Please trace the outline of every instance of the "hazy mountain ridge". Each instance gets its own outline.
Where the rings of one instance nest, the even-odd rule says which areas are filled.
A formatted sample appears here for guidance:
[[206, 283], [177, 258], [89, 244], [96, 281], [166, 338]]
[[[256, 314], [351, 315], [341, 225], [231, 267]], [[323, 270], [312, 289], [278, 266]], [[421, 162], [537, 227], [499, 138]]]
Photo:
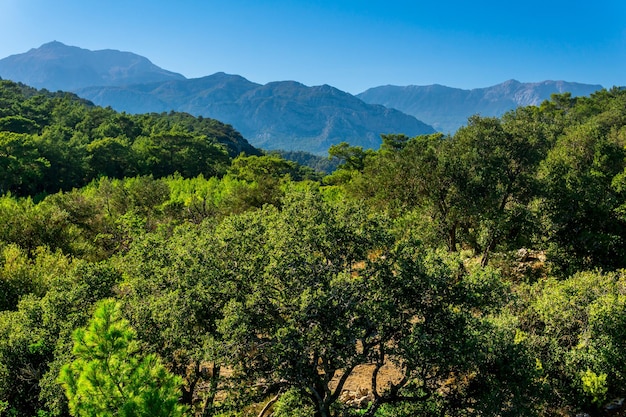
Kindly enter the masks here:
[[214, 118], [232, 125], [254, 145], [270, 149], [303, 150], [324, 155], [330, 145], [344, 141], [367, 148], [377, 148], [381, 142], [380, 135], [384, 133], [403, 133], [414, 135], [433, 132], [433, 128], [408, 115], [376, 105], [369, 105], [349, 94], [328, 86], [308, 87], [294, 81], [282, 81], [259, 85], [239, 76], [220, 73], [205, 77], [193, 79], [165, 70], [151, 63], [148, 59], [132, 53], [112, 50], [92, 51], [55, 42], [51, 42], [22, 54], [14, 55], [0, 60], [0, 77], [17, 81], [40, 88], [73, 91], [101, 106], [110, 106], [117, 110], [132, 113], [167, 112], [173, 110]]
[[54, 41], [24, 53], [10, 56], [0, 60], [0, 77], [27, 84], [37, 88], [45, 88], [52, 91], [61, 90], [73, 91], [83, 87], [98, 85], [123, 85], [139, 83], [158, 82], [177, 79], [185, 79], [182, 75], [160, 68], [144, 57], [133, 53], [107, 49], [106, 50], [92, 51], [73, 46], [67, 46], [60, 42]]
[[255, 146], [271, 149], [302, 150], [320, 154], [325, 153], [331, 145], [345, 140], [353, 145], [368, 148], [376, 148], [381, 144], [380, 133], [403, 133], [414, 135], [434, 132], [433, 128], [402, 112], [377, 105], [367, 104], [353, 96], [328, 85], [309, 87], [294, 81], [273, 82], [263, 85], [252, 82], [240, 76], [220, 73], [201, 78], [121, 87], [91, 87], [77, 90], [78, 94], [100, 105], [109, 105], [118, 110], [134, 113], [169, 111], [171, 109], [214, 118], [233, 125]]
[[301, 150], [324, 155], [330, 145], [344, 141], [366, 148], [377, 148], [381, 142], [380, 135], [386, 133], [403, 133], [411, 136], [438, 131], [452, 133], [465, 123], [470, 115], [498, 116], [519, 106], [537, 105], [554, 93], [570, 92], [575, 96], [592, 94], [603, 86], [557, 81], [526, 83], [512, 80], [490, 87], [467, 90], [435, 84], [428, 86], [385, 86], [375, 87], [355, 96], [327, 85], [309, 87], [295, 81], [276, 81], [263, 85], [252, 82], [240, 76], [220, 73], [193, 79], [162, 69], [143, 57], [132, 53], [112, 50], [91, 51], [52, 41], [22, 54], [14, 55], [0, 60], [0, 77], [17, 81], [40, 88], [73, 91], [97, 104], [132, 113], [181, 111], [213, 118], [231, 124], [255, 146], [270, 149]]
[[531, 83], [524, 83], [514, 80], [507, 81], [490, 87], [467, 90], [448, 87], [436, 84], [425, 86], [395, 86], [391, 85], [374, 87], [356, 96], [369, 104], [379, 104], [396, 109], [411, 115], [445, 133], [452, 133], [466, 123], [468, 117], [475, 114], [479, 114], [483, 116], [500, 116], [506, 112], [520, 106], [537, 105], [555, 93], [571, 92], [573, 96], [585, 96], [603, 88], [603, 86], [561, 81], [547, 81]]

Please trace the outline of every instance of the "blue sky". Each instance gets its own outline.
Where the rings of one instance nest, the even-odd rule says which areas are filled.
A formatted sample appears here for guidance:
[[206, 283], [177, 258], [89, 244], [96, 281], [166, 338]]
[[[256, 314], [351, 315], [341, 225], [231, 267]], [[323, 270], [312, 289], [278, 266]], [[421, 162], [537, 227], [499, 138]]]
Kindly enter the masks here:
[[351, 93], [357, 93], [378, 85], [419, 85], [440, 84], [462, 88], [486, 87], [512, 78], [521, 81], [563, 80], [612, 86], [626, 84], [626, 0], [569, 1], [529, 0], [514, 2], [492, 1], [369, 1], [207, 0], [203, 1], [115, 0], [0, 0], [0, 58], [23, 52], [53, 40], [88, 49], [115, 49], [139, 53], [160, 66], [191, 78], [209, 75], [219, 71], [240, 75], [259, 83], [282, 80], [296, 80], [308, 85], [329, 84]]

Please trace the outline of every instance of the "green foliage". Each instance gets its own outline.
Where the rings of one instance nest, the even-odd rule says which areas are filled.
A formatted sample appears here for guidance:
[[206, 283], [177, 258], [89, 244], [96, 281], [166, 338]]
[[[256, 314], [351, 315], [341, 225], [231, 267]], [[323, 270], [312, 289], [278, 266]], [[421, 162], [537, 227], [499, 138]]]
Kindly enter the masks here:
[[106, 137], [101, 139], [97, 139], [87, 145], [86, 149], [94, 177], [100, 176], [104, 176], [112, 178], [123, 178], [129, 176], [135, 176], [138, 172], [138, 168], [136, 163], [133, 159], [135, 157], [130, 146], [130, 141], [125, 137]]
[[[455, 135], [385, 135], [380, 150], [365, 150], [340, 143], [331, 149], [331, 158], [342, 166], [319, 185], [317, 174], [275, 154], [238, 155], [249, 146], [229, 125], [181, 113], [130, 115], [92, 106], [69, 94], [40, 91], [0, 80], [0, 196], [0, 408], [14, 416], [68, 415], [68, 400], [57, 380], [62, 368], [74, 414], [110, 407], [133, 416], [152, 399], [179, 413], [181, 403], [195, 415], [258, 415], [271, 397], [275, 415], [364, 416], [562, 415], [597, 409], [607, 397], [622, 396], [626, 372], [626, 298], [624, 237], [626, 174], [626, 91], [603, 91], [582, 99], [560, 94], [538, 107], [520, 108], [499, 118], [472, 117]], [[371, 371], [367, 409], [341, 400], [350, 377], [363, 365]], [[112, 391], [103, 397], [73, 395], [97, 388]], [[105, 298], [98, 315], [88, 324], [96, 304]], [[395, 378], [388, 382], [382, 375], [391, 367]]]
[[65, 257], [58, 253], [51, 253], [41, 246], [30, 255], [15, 245], [8, 245], [0, 252], [0, 287], [2, 291], [0, 298], [0, 310], [15, 310], [21, 297], [31, 294], [41, 297], [47, 292], [55, 275], [63, 273], [68, 269], [71, 262]]
[[[491, 400], [489, 410], [504, 413], [508, 404], [528, 402], [529, 394], [516, 388], [514, 381], [526, 377], [527, 387], [531, 387], [535, 361], [527, 360], [514, 372], [501, 370], [501, 365], [516, 357], [528, 359], [523, 350], [514, 348], [512, 338], [495, 338], [496, 329], [474, 311], [495, 312], [506, 299], [506, 290], [496, 272], [479, 270], [467, 274], [458, 259], [424, 254], [413, 241], [394, 248], [391, 237], [385, 231], [386, 219], [367, 215], [366, 207], [356, 204], [338, 204], [325, 202], [312, 190], [289, 191], [282, 202], [280, 211], [267, 207], [259, 214], [245, 215], [245, 226], [254, 233], [251, 237], [232, 227], [217, 229], [228, 238], [229, 270], [239, 291], [226, 304], [219, 326], [229, 363], [252, 385], [267, 388], [285, 385], [306, 394], [320, 415], [339, 415], [342, 406], [337, 401], [347, 378], [358, 364], [376, 363], [377, 371], [388, 361], [395, 362], [402, 372], [401, 380], [386, 390], [376, 391], [372, 413], [384, 403], [423, 402], [435, 401], [442, 407], [461, 407], [455, 398], [464, 394], [468, 396], [466, 404], [479, 399], [486, 384], [500, 395]], [[445, 383], [453, 374], [460, 379], [475, 372], [480, 375], [470, 385], [460, 384], [454, 388]], [[331, 387], [331, 378], [337, 371], [345, 375]], [[438, 393], [445, 389], [452, 392], [443, 397]]]
[[158, 178], [178, 173], [186, 177], [223, 175], [232, 157], [244, 152], [258, 154], [232, 127], [213, 120], [180, 113], [140, 115], [130, 115], [90, 105], [70, 94], [51, 94], [45, 91], [38, 91], [7, 81], [1, 81], [2, 109], [0, 116], [0, 193], [11, 192], [21, 196], [55, 192], [83, 186], [93, 179], [103, 176], [118, 178], [139, 175], [152, 175]]
[[131, 149], [134, 154], [133, 156], [138, 162], [138, 170], [140, 174], [158, 177], [164, 177], [178, 172], [185, 177], [190, 177], [200, 175], [211, 176], [223, 173], [228, 160], [228, 155], [222, 147], [212, 143], [205, 137], [201, 137], [182, 131], [171, 131], [139, 137], [133, 144]]
[[[315, 190], [290, 190], [281, 203], [282, 211], [266, 205], [260, 214], [250, 213], [236, 219], [229, 219], [218, 231], [228, 249], [219, 252], [227, 254], [226, 268], [232, 275], [232, 285], [239, 289], [225, 306], [224, 317], [219, 323], [218, 330], [222, 335], [229, 359], [235, 369], [251, 381], [257, 381], [268, 388], [282, 381], [308, 394], [318, 411], [328, 413], [331, 405], [335, 403], [341, 391], [340, 386], [332, 393], [328, 392], [330, 376], [338, 369], [351, 369], [368, 354], [356, 352], [355, 341], [362, 337], [365, 330], [355, 316], [365, 288], [349, 276], [355, 263], [366, 258], [367, 252], [380, 243], [375, 219], [368, 219], [361, 208], [348, 206], [332, 206], [322, 201]], [[324, 370], [324, 375], [318, 374], [318, 363]]]
[[314, 415], [315, 411], [313, 406], [309, 404], [309, 399], [304, 396], [296, 389], [291, 389], [280, 395], [280, 398], [273, 407], [273, 411], [272, 415], [275, 417], [309, 417]]
[[[200, 227], [178, 227], [170, 237], [159, 234], [152, 235], [133, 243], [129, 251], [119, 264], [125, 272], [125, 278], [121, 287], [125, 295], [123, 308], [137, 331], [137, 338], [145, 343], [146, 350], [157, 354], [168, 363], [170, 370], [184, 379], [182, 403], [202, 407], [211, 407], [216, 393], [222, 354], [220, 338], [216, 331], [216, 321], [222, 318], [222, 309], [229, 290], [226, 271], [222, 270], [214, 252], [219, 250], [212, 236], [213, 231], [207, 224]], [[204, 388], [203, 393], [195, 390], [201, 384]]]
[[248, 209], [249, 207], [242, 197], [247, 195], [255, 189], [255, 185], [243, 180], [239, 180], [228, 175], [220, 179], [214, 177], [206, 179], [202, 176], [186, 179], [178, 175], [164, 179], [170, 190], [169, 199], [165, 205], [165, 210], [193, 223], [200, 224], [204, 219], [219, 218]]
[[29, 134], [36, 133], [40, 128], [38, 124], [34, 121], [30, 119], [24, 117], [20, 115], [16, 115], [14, 116], [9, 116], [0, 118], [0, 131], [5, 131], [12, 132], [20, 134]]
[[303, 151], [295, 151], [273, 150], [267, 152], [270, 154], [276, 154], [287, 160], [295, 162], [302, 166], [308, 167], [313, 169], [315, 173], [329, 174], [336, 170], [340, 162], [331, 160], [328, 158]]
[[371, 150], [364, 151], [361, 147], [353, 147], [345, 142], [331, 146], [328, 152], [330, 161], [339, 164], [336, 171], [327, 176], [323, 180], [325, 184], [333, 185], [342, 184], [348, 184], [358, 179], [360, 175], [364, 170], [367, 158], [373, 156], [374, 152]]
[[[626, 343], [626, 299], [624, 295], [625, 284], [623, 273], [583, 272], [570, 277], [566, 280], [560, 281], [552, 279], [533, 285], [528, 308], [521, 314], [522, 328], [527, 334], [527, 341], [541, 362], [546, 382], [554, 397], [571, 406], [585, 406], [587, 394], [596, 395], [590, 393], [591, 386], [585, 388], [581, 381], [581, 374], [587, 370], [593, 370], [597, 376], [604, 374], [601, 386], [607, 396], [620, 395], [626, 373], [621, 359]], [[589, 374], [586, 379], [592, 381]]]
[[241, 155], [233, 160], [228, 172], [231, 177], [237, 180], [245, 181], [252, 186], [238, 189], [239, 193], [234, 198], [240, 202], [235, 205], [260, 208], [265, 204], [279, 205], [283, 194], [282, 185], [292, 180], [301, 181], [313, 176], [311, 170], [301, 166], [294, 162], [286, 160], [276, 155], [249, 156]]
[[574, 271], [595, 266], [610, 267], [623, 266], [626, 262], [626, 255], [623, 251], [624, 220], [616, 213], [623, 198], [617, 193], [614, 185], [617, 177], [625, 168], [624, 140], [610, 133], [615, 127], [606, 124], [603, 118], [608, 116], [603, 112], [586, 123], [568, 128], [548, 154], [542, 165], [541, 178], [544, 185], [544, 196], [542, 208], [550, 220], [551, 228], [549, 238], [558, 245], [556, 261], [566, 271]]
[[268, 181], [272, 179], [278, 180], [287, 177], [294, 180], [299, 181], [306, 179], [311, 175], [310, 171], [294, 162], [284, 159], [276, 154], [258, 156], [254, 155], [250, 156], [241, 155], [234, 159], [229, 170], [229, 174], [235, 178], [251, 182], [260, 181]]
[[33, 415], [40, 405], [38, 397], [39, 390], [38, 383], [38, 376], [45, 371], [50, 356], [48, 347], [42, 343], [42, 332], [36, 327], [42, 312], [36, 303], [36, 298], [28, 296], [22, 298], [20, 312], [0, 311], [0, 334], [2, 338], [0, 345], [0, 398], [7, 403], [9, 409], [16, 415]]
[[112, 300], [105, 300], [99, 304], [87, 329], [77, 329], [74, 333], [74, 343], [73, 354], [77, 357], [74, 361], [62, 368], [58, 381], [64, 386], [69, 402], [70, 413], [77, 416], [183, 416], [186, 409], [178, 404], [180, 379], [171, 375], [163, 366], [155, 355], [142, 355], [133, 331], [121, 316], [117, 303]]
[[369, 154], [360, 147], [352, 147], [347, 142], [343, 142], [337, 145], [332, 145], [329, 149], [328, 153], [331, 160], [335, 158], [342, 162], [341, 163], [338, 168], [341, 169], [361, 171], [364, 169], [365, 163], [365, 158]]
[[604, 403], [608, 389], [606, 385], [606, 381], [607, 375], [603, 373], [599, 375], [588, 369], [580, 374], [583, 392], [589, 396], [593, 404], [600, 406]]
[[71, 333], [75, 327], [85, 324], [89, 310], [95, 301], [112, 295], [112, 288], [120, 277], [105, 265], [89, 265], [71, 260], [60, 253], [37, 252], [36, 258], [22, 265], [31, 276], [40, 275], [35, 281], [38, 285], [34, 294], [22, 294], [14, 311], [2, 311], [0, 316], [0, 398], [9, 403], [19, 416], [32, 416], [37, 409], [54, 410], [55, 414], [65, 412], [66, 404], [55, 380], [61, 364], [67, 362], [71, 349]]
[[49, 161], [40, 153], [35, 142], [30, 135], [0, 131], [0, 194], [11, 191], [20, 194], [27, 194], [39, 191], [36, 187], [43, 177], [46, 170], [50, 165]]

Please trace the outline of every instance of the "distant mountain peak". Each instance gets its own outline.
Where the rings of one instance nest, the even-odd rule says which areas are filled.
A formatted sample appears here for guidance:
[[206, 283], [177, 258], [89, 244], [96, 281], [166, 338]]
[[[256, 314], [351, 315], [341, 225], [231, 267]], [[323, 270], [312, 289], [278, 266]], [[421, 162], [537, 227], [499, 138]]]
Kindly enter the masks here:
[[67, 56], [71, 52], [76, 53], [82, 49], [78, 47], [66, 45], [58, 41], [51, 41], [53, 42], [46, 43], [37, 48], [32, 48], [27, 53], [21, 54], [13, 55], [7, 58], [23, 59], [24, 57], [31, 56], [41, 58], [52, 58], [62, 56]]
[[571, 92], [573, 96], [587, 95], [603, 87], [561, 81], [521, 82], [513, 78], [490, 87], [469, 90], [449, 87], [440, 84], [400, 86], [389, 85], [372, 88], [355, 97], [327, 84], [310, 87], [296, 81], [275, 81], [263, 85], [252, 82], [241, 76], [220, 72], [200, 78], [190, 79], [159, 67], [143, 56], [111, 49], [92, 51], [53, 40], [25, 53], [0, 59], [0, 78], [23, 82], [34, 87], [77, 92], [95, 103], [134, 113], [177, 110], [218, 119], [231, 124], [255, 145], [270, 149], [282, 148], [324, 153], [330, 145], [346, 140], [357, 146], [375, 148], [380, 145], [380, 133], [404, 133], [410, 136], [434, 131], [433, 127], [445, 133], [454, 133], [472, 115], [499, 116], [515, 107], [538, 104], [554, 93]]
[[521, 82], [514, 79], [510, 79], [499, 84], [489, 87], [467, 90], [443, 86], [436, 84], [428, 86], [386, 86], [374, 87], [356, 96], [370, 104], [378, 104], [397, 109], [429, 124], [444, 133], [454, 133], [458, 128], [467, 123], [467, 118], [477, 113], [483, 116], [500, 116], [506, 112], [520, 106], [537, 105], [543, 101], [549, 99], [552, 94], [570, 92], [574, 96], [581, 96], [588, 95], [603, 88], [601, 85], [593, 85], [561, 81], [545, 81], [530, 83]]
[[67, 45], [56, 40], [44, 44], [25, 53], [10, 56], [0, 60], [0, 77], [25, 83], [34, 87], [58, 90], [74, 91], [83, 87], [98, 85], [106, 86], [135, 84], [141, 82], [159, 82], [186, 78], [181, 75], [158, 67], [145, 57], [129, 52], [124, 52], [110, 49], [95, 51]]
[[[51, 49], [67, 47], [68, 46], [63, 43], [55, 40], [41, 45], [39, 49]], [[32, 48], [35, 49], [37, 48]]]
[[134, 113], [157, 112], [176, 110], [217, 119], [231, 124], [254, 144], [270, 149], [304, 150], [324, 154], [331, 145], [345, 141], [368, 148], [377, 148], [381, 142], [380, 135], [384, 133], [405, 133], [411, 135], [434, 132], [433, 128], [408, 115], [376, 105], [369, 105], [349, 94], [328, 85], [309, 87], [297, 81], [276, 81], [263, 85], [252, 82], [241, 76], [219, 72], [205, 77], [190, 79], [158, 67], [144, 57], [131, 53], [109, 49], [94, 51], [66, 45], [55, 40], [21, 54], [11, 56], [0, 60], [0, 77], [51, 90], [74, 91], [98, 104]]

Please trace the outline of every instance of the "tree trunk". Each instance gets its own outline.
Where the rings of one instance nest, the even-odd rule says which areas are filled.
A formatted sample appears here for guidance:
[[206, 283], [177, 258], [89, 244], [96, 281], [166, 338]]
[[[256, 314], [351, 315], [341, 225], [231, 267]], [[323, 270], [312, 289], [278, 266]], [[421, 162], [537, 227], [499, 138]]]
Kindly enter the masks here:
[[193, 396], [195, 389], [195, 387], [200, 377], [199, 375], [200, 371], [200, 364], [197, 360], [194, 365], [194, 368], [192, 372], [188, 377], [188, 382], [189, 386], [187, 387], [183, 386], [182, 389], [181, 402], [187, 405], [192, 406], [193, 400]]
[[448, 232], [448, 244], [449, 252], [456, 252], [457, 250], [457, 241], [456, 232], [458, 224], [456, 221], [449, 229]]
[[205, 399], [202, 412], [202, 417], [207, 417], [213, 414], [213, 403], [215, 399], [217, 392], [220, 375], [221, 368], [218, 364], [213, 363], [211, 371], [210, 382], [210, 386]]

